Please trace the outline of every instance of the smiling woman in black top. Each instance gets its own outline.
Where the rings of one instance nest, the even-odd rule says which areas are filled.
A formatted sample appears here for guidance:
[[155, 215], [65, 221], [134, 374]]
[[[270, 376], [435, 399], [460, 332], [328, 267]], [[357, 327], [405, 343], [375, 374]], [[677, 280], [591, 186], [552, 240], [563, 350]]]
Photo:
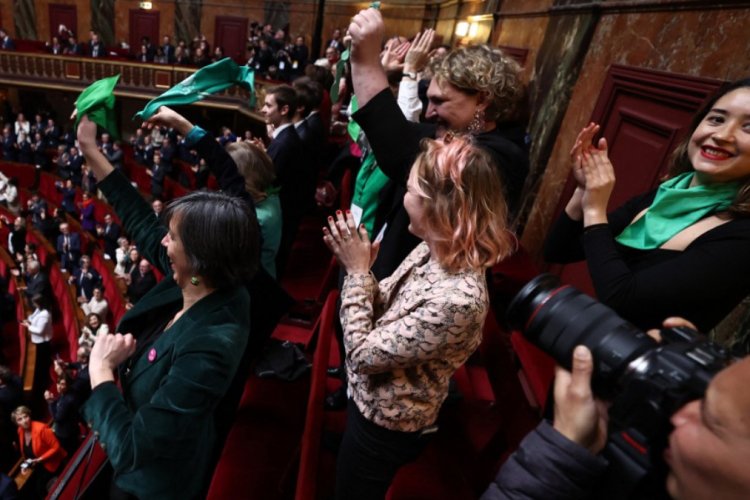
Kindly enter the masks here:
[[713, 328], [750, 292], [750, 258], [750, 86], [750, 78], [726, 86], [715, 95], [694, 118], [689, 134], [675, 152], [669, 178], [654, 191], [635, 198], [609, 215], [605, 211], [614, 183], [614, 172], [608, 158], [606, 141], [602, 138], [595, 147], [591, 142], [599, 127], [593, 123], [582, 130], [572, 152], [574, 172], [578, 187], [548, 236], [544, 256], [550, 262], [569, 262], [586, 259], [598, 298], [641, 328], [657, 327], [667, 316], [689, 317], [703, 332]]

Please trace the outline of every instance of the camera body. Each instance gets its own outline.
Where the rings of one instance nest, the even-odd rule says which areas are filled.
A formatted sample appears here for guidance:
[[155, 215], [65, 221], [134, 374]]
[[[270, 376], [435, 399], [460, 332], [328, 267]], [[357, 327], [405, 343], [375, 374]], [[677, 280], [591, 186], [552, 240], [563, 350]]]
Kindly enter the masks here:
[[609, 413], [609, 440], [603, 453], [610, 463], [609, 474], [605, 483], [610, 494], [606, 498], [665, 498], [664, 483], [667, 469], [662, 456], [671, 430], [670, 417], [687, 402], [701, 398], [712, 377], [730, 362], [731, 358], [724, 348], [708, 340], [701, 334], [688, 328], [663, 329], [661, 344], [619, 316], [611, 309], [570, 286], [560, 284], [558, 278], [544, 273], [527, 284], [510, 303], [506, 319], [512, 328], [520, 330], [531, 341], [554, 358], [563, 367], [570, 369], [573, 349], [578, 345], [585, 345], [592, 353], [594, 364], [592, 388], [597, 397], [612, 401]]

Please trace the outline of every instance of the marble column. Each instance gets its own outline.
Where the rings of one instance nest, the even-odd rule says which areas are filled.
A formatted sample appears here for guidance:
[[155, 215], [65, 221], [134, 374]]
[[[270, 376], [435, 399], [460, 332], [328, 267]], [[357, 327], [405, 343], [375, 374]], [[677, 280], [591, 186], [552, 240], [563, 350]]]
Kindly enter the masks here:
[[106, 46], [111, 46], [115, 45], [114, 25], [115, 11], [115, 0], [91, 0], [91, 13], [92, 17], [91, 24], [92, 28], [98, 33], [100, 40], [102, 40]]
[[185, 40], [189, 47], [195, 36], [199, 35], [201, 30], [202, 0], [175, 0], [175, 11], [174, 22], [175, 44], [181, 40]]
[[578, 10], [576, 4], [591, 4], [591, 0], [556, 0], [550, 10], [550, 18], [535, 64], [535, 77], [529, 89], [531, 116], [529, 127], [531, 139], [531, 170], [526, 183], [520, 216], [522, 228], [535, 202], [535, 196], [554, 145], [582, 65], [588, 51], [599, 17], [598, 10], [595, 6]]
[[35, 4], [34, 0], [15, 0], [13, 3], [13, 20], [15, 27], [16, 38], [20, 39], [37, 40], [36, 21]]
[[264, 7], [265, 15], [264, 24], [271, 24], [274, 29], [281, 29], [287, 27], [289, 24], [289, 15], [290, 1], [274, 1], [266, 0], [264, 3]]

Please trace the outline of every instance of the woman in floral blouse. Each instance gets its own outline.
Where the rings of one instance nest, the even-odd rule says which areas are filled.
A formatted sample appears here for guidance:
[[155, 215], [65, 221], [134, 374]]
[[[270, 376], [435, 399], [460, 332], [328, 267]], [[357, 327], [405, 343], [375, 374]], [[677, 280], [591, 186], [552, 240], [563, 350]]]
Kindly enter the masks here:
[[369, 270], [377, 252], [378, 243], [371, 243], [364, 227], [357, 228], [352, 214], [338, 212], [324, 230], [324, 240], [347, 273], [341, 292], [342, 302], [340, 314], [343, 328], [350, 401], [346, 431], [338, 456], [336, 494], [337, 499], [382, 499], [398, 469], [418, 456], [432, 431], [441, 406], [447, 395], [450, 378], [480, 344], [482, 327], [488, 308], [485, 269], [509, 255], [515, 247], [515, 238], [506, 228], [506, 207], [496, 169], [490, 157], [467, 137], [452, 137], [443, 142], [426, 139], [410, 173], [404, 204], [410, 219], [409, 231], [423, 240], [391, 276], [378, 283]]

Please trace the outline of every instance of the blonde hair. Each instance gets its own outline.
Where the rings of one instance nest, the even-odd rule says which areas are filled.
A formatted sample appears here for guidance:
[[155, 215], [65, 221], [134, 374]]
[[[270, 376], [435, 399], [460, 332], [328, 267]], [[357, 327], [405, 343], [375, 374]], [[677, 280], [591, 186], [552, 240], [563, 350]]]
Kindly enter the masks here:
[[267, 197], [266, 190], [271, 186], [275, 179], [275, 172], [273, 163], [270, 157], [262, 150], [257, 146], [248, 142], [235, 142], [227, 145], [226, 150], [236, 165], [239, 172], [245, 179], [245, 185], [246, 189], [256, 203], [261, 201]]
[[489, 154], [474, 144], [470, 136], [457, 136], [446, 142], [424, 139], [421, 146], [422, 151], [413, 164], [409, 177], [409, 184], [421, 200], [425, 213], [425, 226], [431, 237], [433, 257], [447, 270], [453, 272], [468, 268], [479, 269], [492, 266], [512, 253], [516, 246], [516, 239], [507, 226], [507, 207], [499, 174]]
[[11, 412], [11, 419], [15, 421], [20, 415], [26, 415], [31, 416], [31, 410], [28, 406], [21, 405]]
[[484, 95], [489, 104], [485, 112], [485, 119], [489, 121], [502, 122], [517, 119], [521, 115], [526, 92], [520, 76], [521, 68], [519, 64], [501, 50], [487, 45], [479, 45], [455, 49], [431, 65], [431, 70], [438, 82], [448, 82], [462, 92], [472, 95], [479, 93]]

